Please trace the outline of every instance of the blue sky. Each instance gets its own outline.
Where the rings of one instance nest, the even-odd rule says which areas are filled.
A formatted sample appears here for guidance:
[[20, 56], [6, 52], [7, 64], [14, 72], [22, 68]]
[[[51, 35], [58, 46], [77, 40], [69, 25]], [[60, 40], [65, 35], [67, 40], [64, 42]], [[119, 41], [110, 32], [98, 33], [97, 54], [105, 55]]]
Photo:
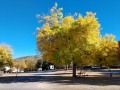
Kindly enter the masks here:
[[101, 28], [103, 28], [101, 31], [102, 35], [106, 34], [106, 33], [110, 34], [114, 34], [116, 36], [116, 40], [120, 40], [119, 29], [120, 31], [120, 0], [0, 0], [0, 43], [5, 43], [9, 44], [13, 47], [14, 51], [15, 52], [13, 56], [14, 58], [24, 56], [32, 55], [36, 55], [36, 36], [34, 33], [36, 32], [36, 28], [40, 26], [42, 26], [38, 23], [38, 19], [36, 18], [36, 14], [48, 14], [50, 9], [54, 4], [56, 2], [57, 2], [59, 7], [63, 7], [63, 11], [64, 15], [68, 15], [70, 13], [72, 14], [76, 12], [81, 13], [83, 16], [88, 11], [96, 12], [97, 14], [96, 18], [97, 17], [101, 25]]

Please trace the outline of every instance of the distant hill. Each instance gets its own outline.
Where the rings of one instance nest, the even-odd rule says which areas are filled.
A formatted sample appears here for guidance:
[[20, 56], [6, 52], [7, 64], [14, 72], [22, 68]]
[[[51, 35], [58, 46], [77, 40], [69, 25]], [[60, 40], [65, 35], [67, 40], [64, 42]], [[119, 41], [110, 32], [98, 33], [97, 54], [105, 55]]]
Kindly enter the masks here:
[[37, 55], [33, 56], [27, 56], [16, 58], [15, 57], [15, 61], [28, 60], [36, 60], [41, 59], [41, 56], [40, 55]]

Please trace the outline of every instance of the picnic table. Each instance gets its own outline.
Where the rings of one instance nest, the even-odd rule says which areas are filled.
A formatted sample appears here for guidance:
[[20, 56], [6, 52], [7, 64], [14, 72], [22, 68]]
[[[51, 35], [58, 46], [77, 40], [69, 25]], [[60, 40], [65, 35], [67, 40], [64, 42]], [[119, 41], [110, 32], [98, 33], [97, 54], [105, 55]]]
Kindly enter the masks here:
[[84, 77], [89, 75], [85, 73], [87, 72], [83, 70], [80, 70], [80, 72], [78, 74], [79, 77]]

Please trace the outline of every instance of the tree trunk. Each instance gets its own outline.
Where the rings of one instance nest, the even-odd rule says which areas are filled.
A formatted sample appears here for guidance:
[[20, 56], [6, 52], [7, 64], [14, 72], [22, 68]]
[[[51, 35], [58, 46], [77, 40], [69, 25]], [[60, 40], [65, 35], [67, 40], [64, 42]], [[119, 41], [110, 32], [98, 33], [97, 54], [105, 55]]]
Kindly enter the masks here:
[[68, 65], [66, 65], [66, 70], [68, 70]]
[[16, 73], [16, 79], [18, 75], [18, 67]]
[[77, 67], [76, 63], [73, 62], [73, 77], [77, 77], [76, 74], [76, 67]]

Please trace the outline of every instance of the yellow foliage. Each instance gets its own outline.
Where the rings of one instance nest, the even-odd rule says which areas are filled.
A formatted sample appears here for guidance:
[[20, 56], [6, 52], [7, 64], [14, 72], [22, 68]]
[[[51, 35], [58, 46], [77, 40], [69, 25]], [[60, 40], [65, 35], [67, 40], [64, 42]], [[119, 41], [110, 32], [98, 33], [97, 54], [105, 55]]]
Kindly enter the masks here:
[[[55, 63], [58, 64], [69, 64], [72, 62], [77, 63], [75, 64], [83, 66], [88, 65], [92, 65], [96, 63], [97, 62], [96, 58], [97, 56], [97, 59], [104, 58], [106, 58], [106, 61], [108, 61], [108, 59], [112, 60], [113, 62], [113, 55], [114, 57], [116, 53], [115, 53], [117, 46], [118, 48], [118, 43], [114, 40], [114, 36], [112, 36], [106, 35], [105, 37], [101, 38], [100, 31], [100, 25], [97, 18], [95, 16], [96, 14], [91, 12], [87, 12], [85, 16], [80, 16], [77, 18], [72, 17], [74, 16], [68, 16], [60, 18], [60, 14], [62, 17], [63, 15], [61, 11], [63, 9], [57, 9], [57, 4], [51, 9], [51, 13], [50, 16], [46, 16], [46, 17], [50, 17], [50, 22], [45, 22], [43, 26], [38, 33], [37, 38], [37, 46], [39, 50], [40, 50], [42, 54], [44, 59]], [[112, 50], [114, 51], [113, 53], [109, 54]], [[112, 57], [112, 59], [110, 59], [108, 56]], [[105, 48], [106, 47], [108, 48]]]
[[12, 56], [10, 52], [8, 52], [8, 51], [5, 47], [1, 46], [0, 47], [0, 67], [5, 66], [3, 65], [8, 65], [12, 66], [13, 62]]

